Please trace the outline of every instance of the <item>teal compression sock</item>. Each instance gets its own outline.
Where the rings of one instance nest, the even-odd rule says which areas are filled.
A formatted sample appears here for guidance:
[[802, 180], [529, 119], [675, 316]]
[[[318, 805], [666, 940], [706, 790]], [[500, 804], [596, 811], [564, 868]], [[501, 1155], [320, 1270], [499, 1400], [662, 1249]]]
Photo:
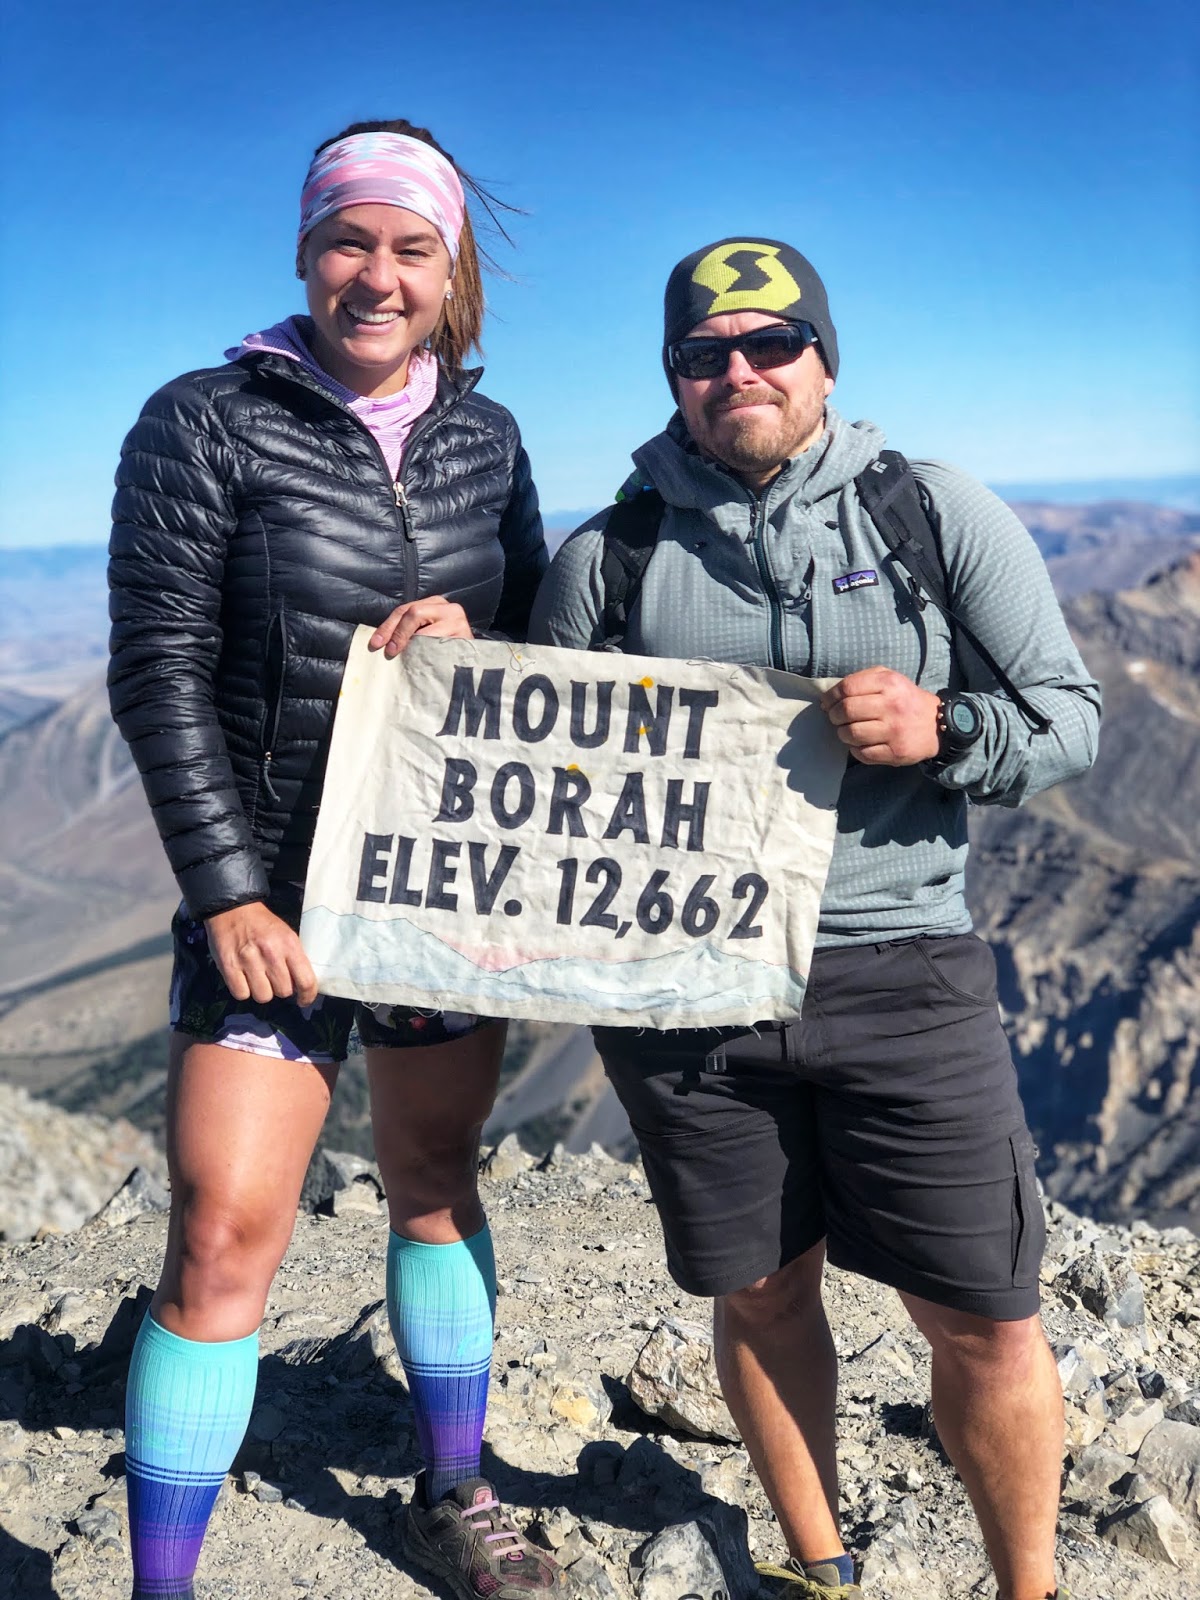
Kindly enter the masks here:
[[387, 1268], [387, 1305], [393, 1336], [408, 1380], [418, 1437], [426, 1467], [426, 1494], [430, 1504], [458, 1482], [478, 1475], [491, 1362], [496, 1284], [491, 1234], [486, 1226], [468, 1240], [433, 1246], [390, 1233]]
[[249, 1422], [257, 1380], [258, 1335], [215, 1343], [191, 1342], [166, 1331], [147, 1313], [136, 1340], [129, 1373], [126, 1401], [126, 1473], [134, 1579], [133, 1600], [193, 1600], [192, 1580], [212, 1508]]

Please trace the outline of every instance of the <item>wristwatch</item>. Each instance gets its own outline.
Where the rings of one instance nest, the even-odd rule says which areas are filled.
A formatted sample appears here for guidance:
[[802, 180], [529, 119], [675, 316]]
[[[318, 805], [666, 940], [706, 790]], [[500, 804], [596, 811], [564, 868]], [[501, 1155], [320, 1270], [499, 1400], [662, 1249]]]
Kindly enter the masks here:
[[939, 706], [937, 720], [939, 746], [937, 755], [929, 764], [935, 768], [946, 765], [971, 748], [983, 732], [984, 725], [982, 715], [972, 699], [965, 695], [944, 690], [938, 693]]

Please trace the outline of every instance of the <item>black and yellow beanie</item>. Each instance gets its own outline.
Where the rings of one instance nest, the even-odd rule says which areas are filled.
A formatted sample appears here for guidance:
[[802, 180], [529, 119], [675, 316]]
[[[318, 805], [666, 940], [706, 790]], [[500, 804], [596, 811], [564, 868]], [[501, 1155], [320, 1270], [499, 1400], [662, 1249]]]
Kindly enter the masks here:
[[810, 324], [818, 337], [822, 356], [829, 375], [836, 379], [838, 367], [837, 340], [824, 285], [809, 261], [791, 246], [771, 239], [728, 238], [694, 252], [675, 265], [666, 284], [664, 311], [664, 363], [667, 347], [686, 336], [699, 323], [711, 317], [736, 311], [756, 311]]

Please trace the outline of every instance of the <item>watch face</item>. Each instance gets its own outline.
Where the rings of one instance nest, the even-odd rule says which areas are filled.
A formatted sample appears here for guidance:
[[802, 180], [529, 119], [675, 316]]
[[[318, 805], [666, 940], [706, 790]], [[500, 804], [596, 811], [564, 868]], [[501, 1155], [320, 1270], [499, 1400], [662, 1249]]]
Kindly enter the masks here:
[[979, 715], [969, 701], [951, 700], [947, 709], [947, 720], [951, 728], [959, 735], [969, 737], [975, 733], [979, 725]]

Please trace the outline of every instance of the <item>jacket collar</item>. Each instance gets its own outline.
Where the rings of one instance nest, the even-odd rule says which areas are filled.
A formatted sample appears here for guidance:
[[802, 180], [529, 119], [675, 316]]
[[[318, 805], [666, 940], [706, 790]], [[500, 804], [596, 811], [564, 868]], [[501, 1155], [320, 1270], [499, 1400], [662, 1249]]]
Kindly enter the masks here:
[[[294, 359], [272, 352], [245, 351], [234, 362], [261, 374], [306, 388], [345, 411], [344, 403], [328, 390], [310, 370]], [[443, 414], [473, 390], [483, 376], [483, 368], [464, 369], [456, 374], [449, 374], [439, 365], [436, 395], [432, 406], [417, 422], [413, 432], [422, 431], [422, 423]]]

